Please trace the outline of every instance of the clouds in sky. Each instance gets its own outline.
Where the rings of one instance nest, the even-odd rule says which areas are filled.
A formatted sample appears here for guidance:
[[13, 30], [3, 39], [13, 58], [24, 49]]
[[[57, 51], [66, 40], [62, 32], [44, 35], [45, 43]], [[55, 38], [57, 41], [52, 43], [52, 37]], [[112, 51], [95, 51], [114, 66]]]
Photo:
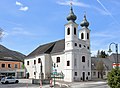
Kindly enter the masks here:
[[71, 1], [67, 0], [68, 1], [59, 0], [56, 2], [60, 5], [70, 5], [70, 3], [71, 3], [76, 6], [85, 7], [91, 7], [89, 5], [81, 2], [79, 2], [76, 0]]
[[22, 11], [27, 11], [29, 9], [26, 5], [25, 7], [21, 2], [16, 1], [16, 5], [21, 7], [18, 9]]

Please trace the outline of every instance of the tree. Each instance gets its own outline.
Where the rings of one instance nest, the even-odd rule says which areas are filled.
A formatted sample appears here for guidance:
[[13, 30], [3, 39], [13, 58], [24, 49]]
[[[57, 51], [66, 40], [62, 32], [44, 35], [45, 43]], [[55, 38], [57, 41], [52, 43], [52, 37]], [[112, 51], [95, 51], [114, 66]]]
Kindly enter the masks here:
[[101, 77], [102, 80], [103, 78], [104, 65], [102, 59], [100, 62], [99, 60], [96, 64], [96, 68], [99, 73], [100, 73]]
[[120, 71], [119, 67], [115, 67], [117, 68], [112, 69], [112, 71], [108, 73], [107, 77], [108, 83], [108, 85], [112, 88], [120, 88]]
[[97, 56], [99, 58], [105, 58], [109, 55], [105, 53], [105, 51], [101, 50], [103, 51], [99, 51], [98, 49]]

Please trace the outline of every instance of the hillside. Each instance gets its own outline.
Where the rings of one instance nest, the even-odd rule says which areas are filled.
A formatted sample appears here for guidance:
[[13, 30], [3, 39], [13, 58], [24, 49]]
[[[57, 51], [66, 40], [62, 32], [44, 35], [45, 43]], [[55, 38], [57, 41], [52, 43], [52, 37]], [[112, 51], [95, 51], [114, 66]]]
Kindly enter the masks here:
[[2, 45], [0, 45], [0, 60], [10, 60], [19, 61], [23, 61], [25, 56], [25, 55], [16, 51], [11, 50], [7, 48]]

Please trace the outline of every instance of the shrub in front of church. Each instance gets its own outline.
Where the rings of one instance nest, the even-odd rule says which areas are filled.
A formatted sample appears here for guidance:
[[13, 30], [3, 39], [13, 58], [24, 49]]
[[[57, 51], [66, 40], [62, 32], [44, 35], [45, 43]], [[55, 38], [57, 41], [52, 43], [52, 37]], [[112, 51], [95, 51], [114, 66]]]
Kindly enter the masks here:
[[108, 84], [110, 87], [111, 88], [120, 88], [120, 71], [119, 67], [115, 67], [117, 68], [112, 69], [112, 71], [108, 73], [107, 78]]

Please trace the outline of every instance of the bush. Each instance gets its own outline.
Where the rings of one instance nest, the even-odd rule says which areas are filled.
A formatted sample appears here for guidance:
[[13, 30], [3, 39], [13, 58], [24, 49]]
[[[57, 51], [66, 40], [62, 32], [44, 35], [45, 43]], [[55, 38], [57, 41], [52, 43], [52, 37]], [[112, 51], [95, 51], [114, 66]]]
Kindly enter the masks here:
[[112, 71], [108, 73], [107, 79], [108, 81], [108, 85], [112, 88], [120, 88], [120, 70], [117, 66], [116, 68], [112, 69]]

